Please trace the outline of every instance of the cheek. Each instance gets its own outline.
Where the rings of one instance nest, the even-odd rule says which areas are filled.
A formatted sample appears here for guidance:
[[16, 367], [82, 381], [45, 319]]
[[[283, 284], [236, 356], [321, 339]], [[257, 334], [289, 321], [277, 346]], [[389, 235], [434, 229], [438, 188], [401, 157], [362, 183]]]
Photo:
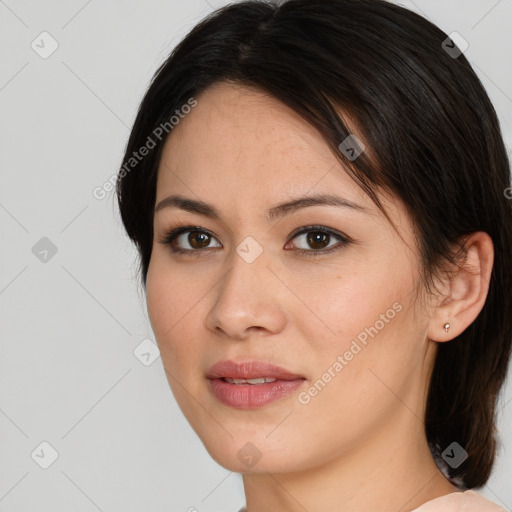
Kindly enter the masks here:
[[[417, 367], [421, 353], [417, 320], [411, 307], [413, 281], [405, 278], [408, 274], [404, 263], [401, 274], [397, 276], [395, 268], [386, 266], [383, 259], [380, 264], [369, 265], [366, 272], [338, 272], [328, 283], [322, 279], [316, 279], [317, 286], [302, 290], [311, 299], [309, 305], [314, 315], [305, 308], [301, 309], [300, 323], [303, 336], [310, 341], [311, 346], [306, 355], [313, 364], [313, 382], [321, 392], [317, 398], [315, 388], [310, 391], [318, 410], [331, 407], [336, 410], [335, 404], [343, 403], [345, 410], [356, 414], [371, 413], [393, 401], [394, 395], [386, 388], [403, 391], [406, 377], [412, 368]], [[362, 403], [368, 406], [360, 409]]]
[[198, 302], [205, 293], [199, 286], [200, 280], [191, 284], [190, 277], [183, 273], [179, 273], [169, 265], [160, 264], [156, 259], [151, 261], [148, 271], [146, 291], [148, 313], [151, 325], [164, 360], [165, 361], [167, 353], [182, 349], [190, 349], [193, 345], [194, 339], [199, 338], [193, 335], [193, 330], [201, 325], [194, 316], [194, 311], [199, 311]]
[[393, 330], [401, 319], [404, 303], [410, 290], [411, 283], [406, 280], [403, 273], [395, 277], [396, 270], [382, 259], [374, 262], [365, 262], [364, 267], [357, 265], [331, 272], [316, 272], [310, 275], [307, 280], [295, 281], [293, 286], [299, 296], [306, 299], [300, 307], [301, 315], [296, 317], [305, 328], [308, 323], [318, 329], [322, 336], [310, 337], [319, 353], [324, 352], [347, 350], [354, 339], [358, 339], [364, 346], [364, 342], [374, 336], [381, 337], [380, 333]]

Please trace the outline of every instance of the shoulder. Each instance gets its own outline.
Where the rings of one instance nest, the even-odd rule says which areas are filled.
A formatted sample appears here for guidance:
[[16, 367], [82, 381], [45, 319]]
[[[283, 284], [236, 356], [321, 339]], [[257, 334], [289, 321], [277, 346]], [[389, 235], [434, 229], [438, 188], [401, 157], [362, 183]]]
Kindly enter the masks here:
[[491, 501], [478, 492], [471, 490], [467, 490], [462, 492], [459, 491], [448, 494], [427, 502], [411, 512], [507, 512], [504, 508]]

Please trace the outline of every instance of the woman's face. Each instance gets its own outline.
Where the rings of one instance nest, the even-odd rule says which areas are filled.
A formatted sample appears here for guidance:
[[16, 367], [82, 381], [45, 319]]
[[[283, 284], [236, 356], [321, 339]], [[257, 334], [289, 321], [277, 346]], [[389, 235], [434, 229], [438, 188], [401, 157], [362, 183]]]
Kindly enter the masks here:
[[[427, 342], [428, 314], [414, 299], [419, 277], [419, 259], [410, 221], [402, 205], [391, 198], [380, 197], [404, 240], [362, 190], [349, 178], [318, 132], [286, 106], [261, 92], [225, 83], [209, 88], [173, 130], [164, 147], [158, 175], [153, 249], [147, 279], [147, 303], [149, 316], [169, 382], [179, 406], [213, 458], [227, 468], [237, 472], [294, 471], [310, 468], [364, 448], [377, 456], [382, 443], [411, 424], [414, 432], [423, 432], [422, 418], [435, 343]], [[170, 231], [181, 226], [191, 226], [167, 244], [161, 243]], [[333, 196], [329, 205], [306, 199]], [[268, 379], [237, 383], [232, 378]], [[160, 203], [172, 195], [182, 200]]]

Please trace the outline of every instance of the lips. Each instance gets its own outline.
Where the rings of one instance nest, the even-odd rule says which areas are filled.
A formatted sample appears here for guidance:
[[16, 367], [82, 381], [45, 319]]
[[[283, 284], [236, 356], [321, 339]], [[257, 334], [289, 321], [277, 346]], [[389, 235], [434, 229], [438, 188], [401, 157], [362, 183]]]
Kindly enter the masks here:
[[260, 361], [250, 361], [236, 362], [228, 360], [214, 364], [208, 371], [207, 378], [212, 379], [222, 379], [226, 378], [235, 379], [251, 379], [266, 378], [287, 381], [306, 378], [304, 376], [292, 373], [281, 367]]
[[287, 397], [302, 387], [306, 379], [301, 375], [293, 373], [281, 367], [259, 361], [246, 361], [242, 362], [222, 361], [212, 366], [209, 370], [207, 376], [209, 383], [209, 388], [214, 397], [223, 404], [238, 409], [255, 409], [266, 405], [277, 400]]

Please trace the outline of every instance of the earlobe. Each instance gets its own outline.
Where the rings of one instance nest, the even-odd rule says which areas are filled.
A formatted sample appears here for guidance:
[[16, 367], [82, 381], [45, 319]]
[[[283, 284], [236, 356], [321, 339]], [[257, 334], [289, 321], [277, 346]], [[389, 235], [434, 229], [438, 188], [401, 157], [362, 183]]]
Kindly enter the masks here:
[[466, 252], [465, 260], [455, 266], [451, 278], [444, 283], [444, 294], [436, 305], [431, 317], [428, 333], [428, 339], [439, 342], [449, 341], [462, 333], [477, 317], [484, 305], [487, 297], [494, 259], [494, 248], [492, 240], [487, 233], [480, 231], [467, 236], [463, 241]]

